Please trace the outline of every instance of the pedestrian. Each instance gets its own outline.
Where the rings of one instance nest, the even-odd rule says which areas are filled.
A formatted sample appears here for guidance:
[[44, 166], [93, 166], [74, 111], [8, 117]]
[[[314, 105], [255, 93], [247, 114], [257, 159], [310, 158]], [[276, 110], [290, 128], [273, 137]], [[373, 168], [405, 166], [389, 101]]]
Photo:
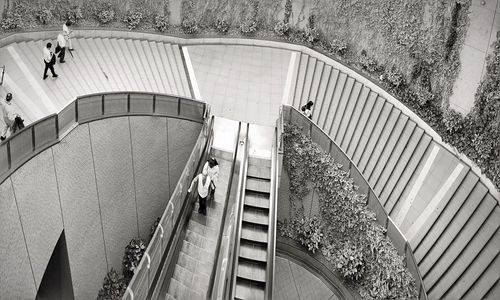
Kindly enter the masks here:
[[70, 28], [70, 27], [72, 24], [70, 20], [67, 20], [63, 26], [63, 33], [65, 40], [66, 38], [66, 43], [69, 51], [74, 51], [73, 47], [72, 49], [71, 37], [72, 31]]
[[188, 190], [188, 193], [190, 193], [192, 189], [195, 182], [197, 182], [197, 189], [199, 202], [199, 206], [198, 213], [200, 213], [206, 216], [207, 212], [206, 207], [206, 203], [209, 191], [211, 180], [207, 173], [203, 172], [202, 172], [195, 177], [191, 183], [191, 184]]
[[60, 63], [65, 63], [65, 58], [66, 48], [66, 40], [63, 35], [63, 34], [59, 33], [57, 39], [57, 44], [55, 52], [57, 54], [58, 52], [58, 57], [60, 61]]
[[48, 76], [47, 75], [47, 70], [51, 69], [50, 70], [53, 78], [57, 78], [58, 76], [55, 72], [53, 67], [56, 61], [56, 57], [54, 53], [51, 50], [52, 44], [49, 42], [43, 50], [43, 55], [45, 66], [43, 77], [44, 81]]
[[314, 102], [312, 101], [308, 101], [307, 104], [303, 105], [301, 108], [302, 113], [307, 117], [311, 119], [312, 117], [312, 107], [314, 104]]
[[208, 174], [211, 179], [210, 192], [211, 199], [213, 199], [217, 182], [218, 180], [219, 168], [217, 160], [213, 157], [210, 157], [205, 164], [202, 172]]
[[15, 108], [12, 104], [12, 94], [8, 92], [4, 100], [0, 101], [0, 108], [2, 119], [5, 125], [2, 130], [0, 137], [1, 142], [7, 138], [7, 134], [11, 135], [15, 133], [19, 129], [24, 128], [24, 120], [21, 119], [20, 114], [16, 112]]

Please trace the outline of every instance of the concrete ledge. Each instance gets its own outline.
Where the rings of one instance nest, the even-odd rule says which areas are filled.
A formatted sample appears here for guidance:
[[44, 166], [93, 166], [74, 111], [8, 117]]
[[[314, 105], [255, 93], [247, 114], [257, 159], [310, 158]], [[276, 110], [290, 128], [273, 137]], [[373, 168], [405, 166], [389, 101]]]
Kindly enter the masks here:
[[[383, 89], [376, 83], [342, 63], [306, 46], [269, 40], [222, 37], [201, 37], [187, 38], [147, 32], [131, 31], [126, 29], [98, 28], [87, 29], [84, 28], [80, 29], [75, 29], [75, 38], [86, 38], [109, 37], [127, 39], [138, 39], [184, 45], [185, 46], [196, 45], [238, 45], [247, 46], [268, 47], [301, 52], [309, 55], [323, 61], [328, 64], [354, 78], [377, 93], [398, 108], [419, 126], [436, 142], [445, 149], [454, 155], [466, 165], [470, 166], [472, 171], [477, 174], [481, 181], [488, 189], [494, 198], [500, 203], [500, 192], [488, 178], [483, 174], [478, 166], [471, 160], [455, 148], [443, 142], [441, 136], [411, 110], [389, 93]], [[37, 31], [17, 32], [0, 39], [0, 47], [3, 47], [11, 43], [24, 41], [46, 39], [55, 39], [60, 30], [53, 28], [42, 31]]]

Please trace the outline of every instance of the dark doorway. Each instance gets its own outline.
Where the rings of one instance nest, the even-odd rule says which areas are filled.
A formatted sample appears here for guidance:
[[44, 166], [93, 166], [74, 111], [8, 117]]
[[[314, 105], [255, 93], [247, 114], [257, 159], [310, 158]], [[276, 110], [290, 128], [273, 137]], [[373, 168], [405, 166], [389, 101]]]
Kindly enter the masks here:
[[63, 230], [50, 259], [37, 293], [36, 300], [59, 300], [74, 299], [70, 269], [64, 230]]

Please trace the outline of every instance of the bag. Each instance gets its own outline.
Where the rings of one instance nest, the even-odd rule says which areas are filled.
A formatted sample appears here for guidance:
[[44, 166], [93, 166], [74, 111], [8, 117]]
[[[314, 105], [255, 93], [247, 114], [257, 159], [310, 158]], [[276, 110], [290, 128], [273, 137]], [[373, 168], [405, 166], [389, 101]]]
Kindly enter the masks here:
[[14, 122], [12, 126], [12, 133], [14, 133], [18, 131], [19, 130], [23, 129], [25, 127], [24, 122], [24, 120], [18, 116], [16, 116]]
[[56, 54], [60, 52], [62, 49], [59, 45], [60, 44], [58, 44], [55, 49], [55, 52]]
[[52, 54], [50, 62], [51, 65], [54, 65], [56, 62], [56, 57], [54, 53], [50, 53]]

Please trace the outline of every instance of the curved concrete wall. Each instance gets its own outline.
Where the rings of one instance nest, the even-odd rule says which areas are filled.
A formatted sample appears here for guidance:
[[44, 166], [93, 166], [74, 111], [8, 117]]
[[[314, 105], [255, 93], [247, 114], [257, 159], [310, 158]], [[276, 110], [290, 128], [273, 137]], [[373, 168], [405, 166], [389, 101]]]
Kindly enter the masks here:
[[124, 248], [130, 239], [138, 236], [145, 240], [149, 239], [150, 227], [156, 218], [161, 215], [166, 205], [199, 134], [202, 125], [196, 122], [162, 117], [133, 116], [106, 119], [79, 125], [60, 142], [36, 156], [17, 170], [0, 185], [0, 241], [2, 248], [0, 259], [0, 299], [34, 299], [53, 250], [62, 231], [65, 231], [73, 288], [76, 299], [95, 299], [106, 272], [113, 268], [121, 272], [121, 262]]

